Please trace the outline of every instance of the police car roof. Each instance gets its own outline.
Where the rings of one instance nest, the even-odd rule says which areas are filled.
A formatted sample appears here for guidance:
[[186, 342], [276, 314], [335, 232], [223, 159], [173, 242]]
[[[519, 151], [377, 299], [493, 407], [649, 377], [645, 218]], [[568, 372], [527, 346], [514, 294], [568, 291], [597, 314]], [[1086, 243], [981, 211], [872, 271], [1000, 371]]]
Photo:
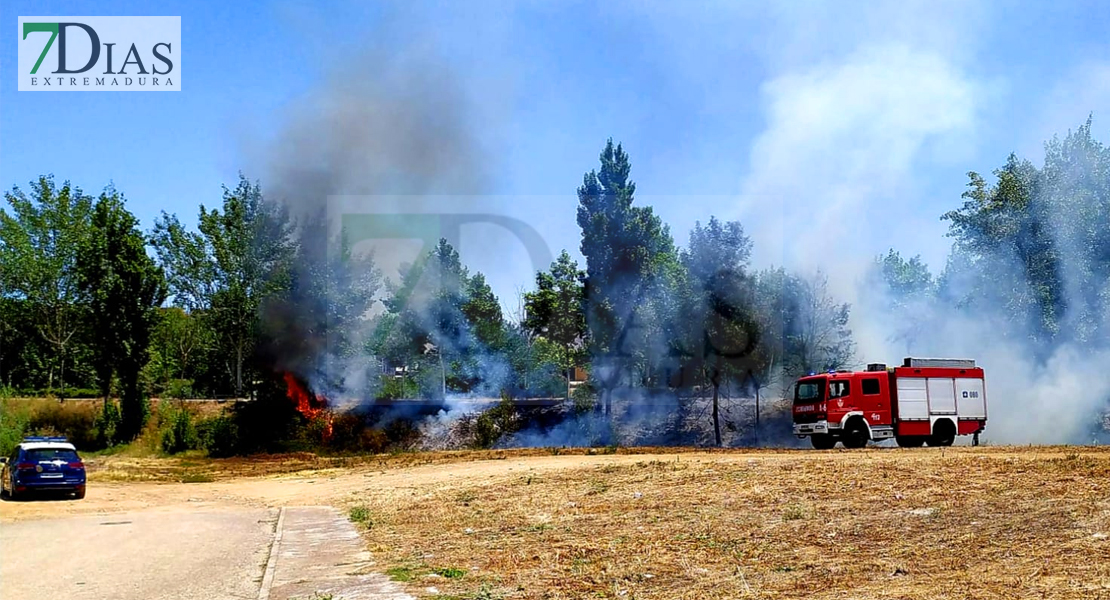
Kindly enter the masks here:
[[75, 446], [71, 443], [59, 442], [24, 442], [18, 445], [20, 448], [25, 450], [46, 449], [72, 450], [76, 450]]

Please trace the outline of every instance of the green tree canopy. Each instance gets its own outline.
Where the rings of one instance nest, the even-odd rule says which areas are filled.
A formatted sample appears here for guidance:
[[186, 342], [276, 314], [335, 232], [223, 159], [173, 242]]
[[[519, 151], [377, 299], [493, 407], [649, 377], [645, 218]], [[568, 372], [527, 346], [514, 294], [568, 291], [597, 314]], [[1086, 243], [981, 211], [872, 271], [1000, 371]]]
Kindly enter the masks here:
[[23, 301], [37, 333], [50, 348], [52, 355], [44, 365], [48, 370], [48, 387], [53, 388], [56, 382], [64, 391], [67, 359], [79, 339], [83, 321], [77, 261], [88, 234], [88, 224], [92, 215], [92, 199], [67, 182], [57, 187], [52, 176], [43, 176], [30, 184], [29, 194], [16, 187], [4, 195], [8, 209], [0, 209], [0, 296]]
[[118, 376], [121, 388], [122, 437], [129, 440], [141, 432], [150, 411], [140, 383], [140, 374], [149, 360], [148, 350], [153, 332], [157, 324], [158, 308], [166, 298], [167, 291], [162, 272], [146, 252], [146, 241], [138, 226], [138, 220], [125, 208], [122, 196], [110, 187], [98, 198], [88, 233], [79, 256], [78, 267], [80, 286], [90, 309], [89, 318], [95, 333], [92, 343], [101, 389], [106, 399], [112, 375]]

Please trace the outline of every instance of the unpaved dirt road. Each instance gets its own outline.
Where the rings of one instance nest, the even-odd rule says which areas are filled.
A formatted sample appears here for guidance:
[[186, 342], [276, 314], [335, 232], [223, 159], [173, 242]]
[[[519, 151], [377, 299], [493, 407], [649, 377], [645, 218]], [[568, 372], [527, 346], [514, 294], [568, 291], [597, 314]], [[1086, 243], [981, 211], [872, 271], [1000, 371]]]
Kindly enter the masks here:
[[[0, 597], [4, 600], [39, 600], [43, 598], [143, 600], [223, 600], [259, 598], [268, 562], [277, 562], [266, 583], [273, 586], [269, 600], [310, 596], [315, 589], [325, 590], [337, 583], [349, 586], [344, 597], [386, 599], [406, 597], [385, 578], [366, 581], [366, 575], [374, 570], [367, 556], [352, 556], [363, 543], [343, 517], [325, 517], [311, 509], [286, 509], [288, 528], [271, 557], [280, 507], [311, 505], [342, 505], [370, 487], [408, 497], [429, 486], [450, 486], [453, 480], [470, 480], [520, 472], [643, 460], [643, 456], [568, 456], [482, 461], [387, 470], [364, 468], [194, 484], [158, 483], [91, 483], [85, 500], [0, 501]], [[333, 555], [342, 545], [352, 546], [334, 556], [319, 549], [328, 547]]]

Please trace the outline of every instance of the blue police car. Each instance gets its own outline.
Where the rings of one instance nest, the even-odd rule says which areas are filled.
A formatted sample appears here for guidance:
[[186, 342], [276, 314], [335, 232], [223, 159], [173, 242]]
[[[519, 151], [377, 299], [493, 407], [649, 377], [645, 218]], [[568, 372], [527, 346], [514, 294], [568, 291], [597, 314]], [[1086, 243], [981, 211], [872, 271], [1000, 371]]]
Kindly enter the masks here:
[[27, 437], [6, 457], [0, 457], [0, 463], [3, 467], [0, 473], [0, 495], [15, 499], [36, 491], [63, 491], [72, 493], [78, 500], [84, 498], [86, 486], [86, 474], [84, 465], [73, 444], [63, 437]]

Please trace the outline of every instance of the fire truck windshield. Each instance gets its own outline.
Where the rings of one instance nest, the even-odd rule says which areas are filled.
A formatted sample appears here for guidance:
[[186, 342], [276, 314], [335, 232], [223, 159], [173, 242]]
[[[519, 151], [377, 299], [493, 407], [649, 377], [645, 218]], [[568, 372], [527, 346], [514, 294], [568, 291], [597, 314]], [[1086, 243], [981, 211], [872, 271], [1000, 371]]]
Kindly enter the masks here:
[[806, 381], [798, 382], [795, 388], [795, 394], [794, 403], [812, 403], [822, 400], [824, 388], [824, 380]]

